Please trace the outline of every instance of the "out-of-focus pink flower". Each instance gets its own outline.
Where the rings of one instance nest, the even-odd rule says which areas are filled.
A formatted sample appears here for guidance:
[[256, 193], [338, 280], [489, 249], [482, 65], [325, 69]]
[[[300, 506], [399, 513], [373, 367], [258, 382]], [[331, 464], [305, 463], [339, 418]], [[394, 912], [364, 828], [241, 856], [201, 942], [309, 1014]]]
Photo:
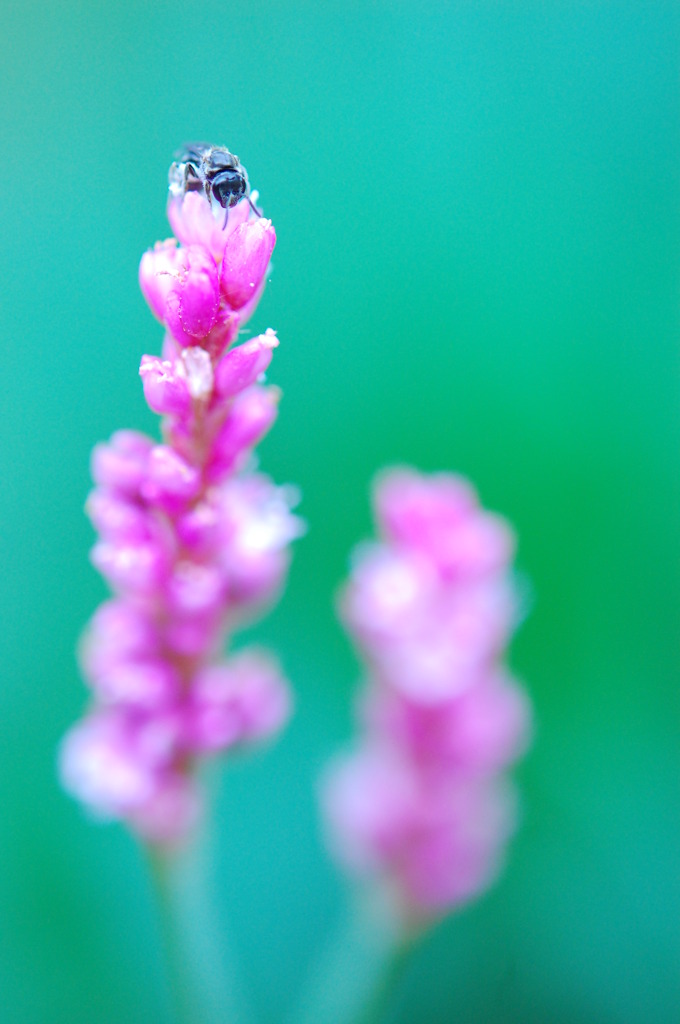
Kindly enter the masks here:
[[122, 819], [149, 842], [164, 844], [180, 841], [194, 827], [204, 804], [195, 769], [201, 757], [267, 739], [284, 726], [291, 704], [287, 684], [275, 662], [262, 653], [245, 651], [228, 658], [221, 653], [229, 632], [277, 596], [288, 567], [290, 542], [302, 532], [301, 521], [291, 513], [295, 493], [246, 468], [254, 447], [274, 421], [280, 392], [261, 383], [279, 340], [272, 330], [225, 352], [258, 300], [275, 240], [272, 223], [256, 217], [246, 201], [232, 208], [226, 230], [203, 196], [193, 193], [170, 199], [169, 216], [179, 238], [159, 243], [142, 257], [139, 282], [153, 313], [167, 327], [162, 356], [143, 355], [140, 372], [149, 408], [163, 416], [163, 444], [132, 431], [120, 431], [94, 449], [91, 471], [96, 485], [85, 506], [99, 536], [90, 557], [116, 594], [95, 613], [81, 645], [80, 662], [92, 694], [91, 708], [64, 738], [59, 759], [64, 786], [99, 816]]
[[380, 476], [374, 498], [381, 540], [358, 550], [349, 582], [342, 595], [341, 613], [367, 664], [368, 678], [360, 704], [360, 732], [356, 747], [330, 767], [322, 792], [332, 845], [351, 869], [388, 878], [408, 916], [426, 921], [475, 896], [492, 881], [501, 862], [504, 846], [514, 827], [515, 803], [512, 786], [501, 774], [524, 751], [529, 737], [530, 709], [524, 693], [500, 662], [517, 617], [517, 600], [509, 570], [514, 548], [513, 532], [503, 520], [482, 510], [470, 484], [450, 474], [427, 476], [402, 468]]
[[245, 652], [221, 664], [211, 665], [198, 674], [191, 695], [191, 707], [187, 723], [192, 743], [199, 749], [208, 751], [228, 749], [232, 746], [266, 738], [279, 730], [289, 716], [290, 696], [288, 688], [275, 662], [267, 655], [257, 652]]

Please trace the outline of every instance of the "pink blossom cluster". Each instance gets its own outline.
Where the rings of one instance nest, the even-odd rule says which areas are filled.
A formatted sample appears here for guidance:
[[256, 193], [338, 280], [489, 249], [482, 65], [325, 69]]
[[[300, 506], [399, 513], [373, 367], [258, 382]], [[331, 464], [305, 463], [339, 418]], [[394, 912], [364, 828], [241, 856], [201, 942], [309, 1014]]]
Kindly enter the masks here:
[[424, 919], [441, 914], [476, 895], [493, 879], [515, 818], [513, 789], [503, 772], [527, 745], [530, 715], [527, 699], [502, 663], [504, 648], [517, 620], [517, 599], [509, 567], [514, 553], [514, 537], [506, 521], [481, 509], [474, 491], [464, 479], [446, 474], [427, 476], [399, 468], [380, 477], [375, 490], [375, 509], [381, 540], [358, 549], [349, 582], [341, 599], [341, 614], [367, 664], [368, 680], [359, 700], [360, 735], [354, 749], [330, 766], [321, 792], [332, 844], [341, 859], [358, 873], [383, 876], [409, 918]]
[[276, 418], [279, 391], [261, 382], [279, 340], [271, 330], [235, 347], [229, 347], [258, 302], [276, 238], [271, 222], [255, 215], [246, 199], [233, 208], [223, 231], [221, 209], [214, 214], [202, 193], [171, 198], [168, 213], [176, 238], [158, 244], [141, 258], [140, 286], [153, 312], [166, 328], [162, 357], [143, 355], [140, 368], [145, 398], [151, 409], [162, 415], [163, 444], [134, 431], [120, 431], [94, 449], [91, 469], [95, 484], [86, 508], [99, 537], [90, 557], [114, 593], [95, 613], [81, 647], [81, 666], [92, 693], [89, 710], [64, 738], [59, 759], [64, 786], [99, 816], [122, 819], [150, 842], [173, 843], [189, 833], [201, 810], [201, 791], [195, 770], [202, 757], [270, 737], [284, 725], [290, 710], [289, 690], [274, 659], [262, 652], [251, 650], [227, 657], [221, 653], [228, 635], [273, 599], [281, 587], [289, 562], [289, 542], [301, 532], [301, 523], [290, 511], [294, 495], [254, 469], [252, 451]]

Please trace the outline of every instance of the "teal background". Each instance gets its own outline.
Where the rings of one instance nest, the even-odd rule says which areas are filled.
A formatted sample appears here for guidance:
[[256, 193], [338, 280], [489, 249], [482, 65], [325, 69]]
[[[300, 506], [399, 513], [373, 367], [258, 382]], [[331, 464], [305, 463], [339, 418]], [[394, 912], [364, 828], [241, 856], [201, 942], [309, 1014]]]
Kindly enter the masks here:
[[278, 480], [301, 484], [310, 534], [299, 543], [286, 599], [253, 633], [278, 649], [297, 691], [297, 719], [276, 747], [226, 772], [218, 804], [219, 913], [226, 917], [262, 1022], [279, 1022], [343, 904], [344, 888], [318, 837], [313, 787], [319, 767], [351, 731], [349, 704], [359, 670], [331, 608], [352, 545], [370, 532], [367, 485], [378, 466], [399, 461], [471, 475], [486, 505], [509, 516], [520, 534], [519, 568], [532, 580], [533, 608], [513, 646], [511, 661], [536, 703], [536, 744], [519, 772], [525, 817], [501, 883], [483, 899], [441, 925], [418, 952], [397, 996], [394, 1023], [645, 1024], [676, 1021], [680, 999], [679, 653], [680, 547], [679, 353], [680, 161], [680, 6], [671, 2], [250, 3], [4, 2], [0, 11], [0, 127], [4, 153], [0, 194], [0, 308], [3, 328], [0, 433], [0, 1001], [1, 1024], [153, 1024], [171, 1019], [154, 907], [142, 857], [122, 828], [91, 826], [54, 781], [55, 746], [86, 698], [74, 661], [75, 638], [105, 590], [86, 560], [93, 534], [82, 513], [91, 445], [123, 426], [155, 430], [136, 375], [141, 353], [158, 351], [161, 335], [137, 289], [141, 251], [169, 232], [164, 215], [166, 169], [173, 151], [187, 137], [224, 142], [241, 156], [279, 233], [273, 275], [252, 328], [277, 327], [281, 340], [269, 377], [285, 391], [279, 421], [262, 448], [263, 465]]

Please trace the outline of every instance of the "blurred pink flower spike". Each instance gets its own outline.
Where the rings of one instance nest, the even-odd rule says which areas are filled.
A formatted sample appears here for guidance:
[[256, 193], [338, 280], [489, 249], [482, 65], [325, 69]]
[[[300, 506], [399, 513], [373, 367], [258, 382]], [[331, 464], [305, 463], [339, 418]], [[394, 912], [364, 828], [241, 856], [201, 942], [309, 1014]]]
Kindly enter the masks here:
[[516, 819], [514, 789], [503, 771], [525, 751], [530, 733], [530, 707], [525, 694], [502, 665], [503, 653], [516, 622], [517, 603], [511, 575], [514, 540], [509, 524], [481, 509], [474, 491], [466, 481], [449, 474], [428, 476], [400, 468], [380, 475], [374, 492], [379, 541], [359, 549], [341, 601], [341, 614], [366, 663], [367, 679], [360, 703], [360, 729], [354, 748], [329, 767], [321, 789], [331, 845], [341, 860], [356, 873], [380, 877], [394, 894], [407, 921], [423, 925], [482, 892], [495, 878]]
[[222, 654], [229, 632], [261, 611], [281, 590], [290, 560], [290, 542], [305, 530], [290, 510], [298, 497], [292, 488], [280, 488], [250, 467], [253, 448], [274, 423], [280, 392], [261, 383], [279, 340], [271, 330], [225, 353], [261, 291], [276, 236], [270, 222], [255, 216], [245, 200], [232, 209], [225, 232], [202, 196], [189, 193], [170, 202], [169, 215], [180, 239], [159, 243], [142, 257], [139, 283], [152, 311], [167, 329], [162, 356], [144, 355], [139, 369], [148, 406], [163, 417], [163, 445], [133, 431], [120, 431], [94, 449], [91, 471], [96, 485], [85, 506], [99, 537], [90, 557], [116, 594], [94, 614], [81, 646], [81, 667], [91, 691], [91, 707], [64, 739], [59, 756], [63, 785], [98, 817], [123, 820], [148, 842], [167, 845], [186, 839], [200, 818], [204, 802], [197, 771], [202, 758], [270, 739], [284, 726], [292, 708], [288, 686], [275, 661], [261, 651]]

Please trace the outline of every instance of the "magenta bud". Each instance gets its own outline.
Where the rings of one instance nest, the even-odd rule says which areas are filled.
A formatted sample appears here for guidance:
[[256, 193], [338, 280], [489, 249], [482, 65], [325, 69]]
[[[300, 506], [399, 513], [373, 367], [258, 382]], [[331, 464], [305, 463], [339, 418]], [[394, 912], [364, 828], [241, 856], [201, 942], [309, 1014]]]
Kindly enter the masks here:
[[165, 318], [165, 309], [167, 297], [176, 280], [177, 275], [181, 267], [183, 258], [183, 251], [178, 247], [175, 239], [171, 238], [165, 241], [156, 243], [153, 249], [147, 250], [142, 257], [139, 269], [139, 281], [142, 292], [153, 313], [162, 323]]
[[238, 742], [263, 740], [281, 729], [290, 714], [291, 701], [288, 687], [275, 662], [261, 652], [246, 651], [224, 662], [204, 668], [195, 678], [189, 705], [190, 712], [187, 723], [189, 745], [195, 749], [205, 751], [224, 750]]
[[197, 495], [200, 485], [200, 472], [171, 448], [165, 445], [157, 445], [152, 450], [149, 457], [146, 478], [142, 485], [141, 492], [144, 498], [150, 502], [172, 510], [179, 504], [190, 500]]
[[224, 587], [222, 575], [217, 567], [188, 561], [181, 561], [176, 565], [168, 586], [168, 595], [172, 609], [182, 615], [201, 615], [214, 612], [219, 614]]
[[203, 501], [188, 510], [176, 523], [177, 535], [182, 545], [192, 552], [205, 553], [211, 550], [217, 540], [218, 532], [218, 515], [215, 505], [207, 501]]
[[240, 309], [257, 293], [266, 272], [276, 240], [276, 235], [271, 221], [263, 218], [258, 218], [239, 225], [230, 235], [225, 246], [220, 275], [220, 287], [222, 294], [233, 309]]
[[133, 604], [122, 599], [113, 599], [102, 604], [92, 618], [84, 635], [79, 651], [79, 657], [82, 669], [91, 678], [95, 678], [108, 669], [110, 665], [122, 659], [134, 657], [154, 655], [158, 649], [158, 637], [152, 622]]
[[224, 211], [219, 207], [214, 210], [205, 196], [195, 191], [189, 191], [183, 196], [171, 197], [167, 210], [168, 218], [174, 234], [184, 246], [200, 243], [207, 247], [217, 262], [221, 259], [227, 238], [241, 224], [249, 218], [251, 210], [248, 200], [244, 199], [230, 209], [226, 229], [224, 225]]
[[265, 388], [254, 385], [236, 397], [229, 414], [215, 440], [213, 457], [210, 467], [210, 472], [213, 480], [219, 479], [239, 462], [241, 456], [247, 455], [252, 447], [265, 435], [276, 418], [278, 401], [280, 393], [276, 388]]
[[165, 552], [156, 544], [148, 542], [135, 544], [130, 543], [120, 544], [107, 541], [99, 541], [91, 551], [91, 560], [96, 569], [106, 578], [114, 589], [146, 595], [153, 593], [160, 585], [167, 569], [167, 560]]
[[200, 245], [192, 245], [182, 251], [182, 261], [166, 299], [164, 320], [175, 338], [183, 345], [193, 345], [208, 335], [215, 322], [219, 306], [219, 288], [217, 267], [213, 258], [205, 247]]
[[191, 398], [187, 380], [183, 372], [178, 372], [179, 367], [173, 362], [149, 355], [143, 355], [139, 372], [142, 379], [145, 398], [150, 408], [157, 413], [184, 416], [191, 410]]
[[150, 525], [145, 511], [139, 506], [108, 490], [97, 488], [89, 494], [86, 504], [86, 512], [95, 528], [105, 539], [135, 542], [148, 539], [150, 535]]
[[169, 649], [179, 656], [193, 658], [197, 657], [204, 658], [213, 648], [220, 637], [220, 618], [213, 613], [191, 615], [174, 616], [165, 628], [164, 639]]
[[61, 780], [67, 790], [93, 808], [101, 815], [123, 815], [148, 801], [155, 788], [154, 769], [135, 751], [133, 726], [128, 717], [115, 710], [110, 709], [89, 714], [70, 730], [62, 742], [59, 758]]
[[145, 476], [148, 457], [153, 445], [152, 440], [141, 433], [129, 430], [122, 430], [113, 434], [109, 443], [99, 443], [93, 450], [91, 462], [91, 473], [96, 484], [119, 491], [130, 496], [136, 495]]
[[279, 342], [274, 331], [270, 329], [263, 334], [229, 351], [218, 363], [215, 374], [216, 392], [220, 399], [230, 399], [254, 383], [270, 364], [274, 348], [278, 346]]
[[97, 694], [105, 703], [129, 705], [153, 709], [170, 701], [178, 693], [180, 682], [176, 669], [166, 661], [158, 657], [151, 658], [124, 660], [112, 663], [96, 677], [94, 685]]
[[441, 473], [426, 477], [406, 467], [384, 471], [376, 480], [374, 501], [378, 520], [388, 539], [411, 546], [417, 550], [439, 550], [443, 540], [455, 533], [469, 517], [478, 514], [478, 501], [474, 490], [467, 480], [452, 474]]

